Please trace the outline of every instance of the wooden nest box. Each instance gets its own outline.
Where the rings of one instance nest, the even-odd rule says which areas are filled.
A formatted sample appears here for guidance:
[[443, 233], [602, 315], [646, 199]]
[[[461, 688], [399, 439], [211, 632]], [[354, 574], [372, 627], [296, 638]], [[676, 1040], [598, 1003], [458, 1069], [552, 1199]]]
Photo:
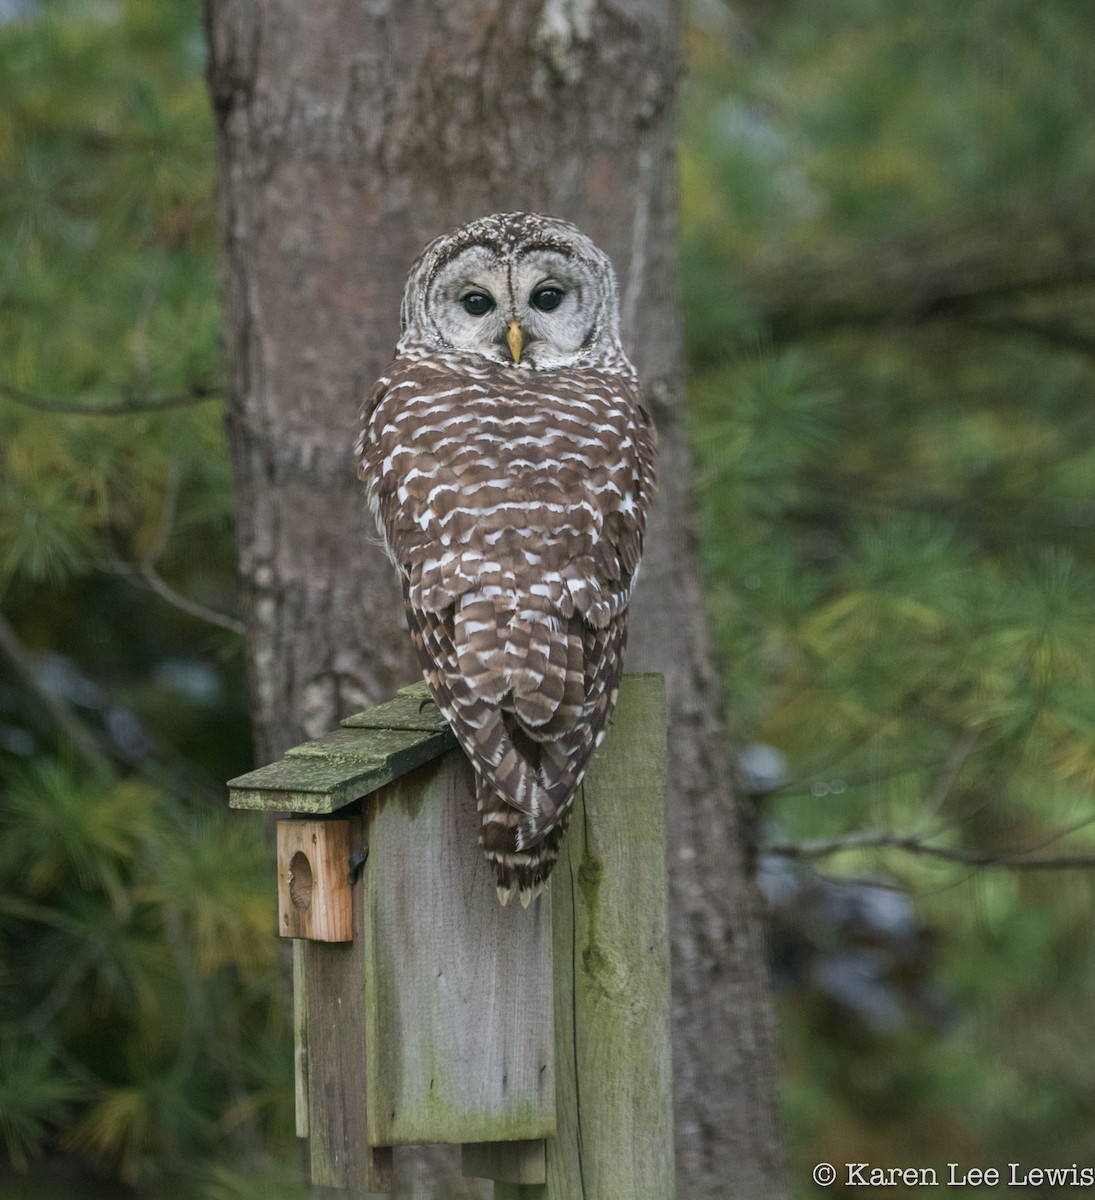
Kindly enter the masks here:
[[673, 1179], [665, 839], [665, 699], [661, 676], [633, 675], [624, 678], [612, 730], [586, 775], [550, 886], [528, 907], [499, 905], [492, 871], [480, 853], [471, 769], [422, 684], [404, 689], [390, 702], [351, 717], [328, 736], [295, 747], [280, 761], [229, 782], [232, 807], [286, 814], [277, 826], [279, 933], [293, 940], [297, 1134], [308, 1139], [313, 1185], [381, 1194], [392, 1190], [392, 1146], [419, 1143], [461, 1144], [464, 1175], [494, 1180], [497, 1200], [671, 1200]]

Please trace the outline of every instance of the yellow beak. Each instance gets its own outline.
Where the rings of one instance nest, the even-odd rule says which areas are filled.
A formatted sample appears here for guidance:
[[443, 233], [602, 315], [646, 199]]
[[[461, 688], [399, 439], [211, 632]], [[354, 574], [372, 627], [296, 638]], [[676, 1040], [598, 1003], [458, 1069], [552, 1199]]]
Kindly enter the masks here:
[[514, 362], [519, 363], [524, 340], [524, 336], [521, 328], [518, 322], [515, 320], [510, 323], [507, 333], [507, 343], [511, 353]]

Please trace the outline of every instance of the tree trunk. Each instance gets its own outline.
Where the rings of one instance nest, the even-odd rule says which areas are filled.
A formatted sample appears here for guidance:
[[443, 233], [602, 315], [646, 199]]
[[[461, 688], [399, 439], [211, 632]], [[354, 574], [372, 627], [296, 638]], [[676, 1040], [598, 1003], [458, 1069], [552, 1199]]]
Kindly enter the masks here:
[[624, 332], [661, 434], [660, 486], [634, 611], [629, 668], [664, 671], [671, 701], [671, 854], [678, 1177], [681, 1200], [733, 1196], [768, 1200], [783, 1194], [773, 1017], [755, 891], [744, 870], [703, 611], [685, 435], [676, 253], [675, 100], [679, 71], [676, 6], [661, 0], [544, 0], [536, 5], [489, 0], [326, 0], [207, 0], [210, 92], [218, 123], [225, 332], [241, 596], [247, 627], [257, 756], [264, 761], [417, 676], [394, 574], [380, 549], [350, 460], [358, 403], [392, 355], [405, 271], [428, 238], [474, 216], [500, 210], [540, 210], [573, 220], [611, 255], [620, 274]]

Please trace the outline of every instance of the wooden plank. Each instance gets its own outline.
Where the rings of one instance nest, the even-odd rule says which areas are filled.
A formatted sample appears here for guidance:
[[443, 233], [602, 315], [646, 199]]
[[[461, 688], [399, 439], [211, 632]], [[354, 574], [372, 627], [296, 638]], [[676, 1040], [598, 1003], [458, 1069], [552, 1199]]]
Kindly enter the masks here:
[[279, 932], [281, 936], [335, 942], [352, 940], [352, 906], [349, 876], [350, 837], [348, 820], [287, 820], [277, 822], [276, 847], [278, 886]]
[[525, 1184], [542, 1184], [546, 1182], [546, 1145], [543, 1139], [529, 1141], [491, 1142], [468, 1144], [462, 1147], [462, 1174], [468, 1178], [490, 1179], [500, 1183]]
[[448, 726], [439, 729], [426, 730], [382, 729], [371, 727], [340, 728], [320, 738], [295, 746], [286, 752], [286, 761], [300, 758], [317, 759], [354, 768], [363, 763], [371, 765], [388, 761], [397, 772], [404, 761], [410, 765], [404, 769], [411, 769], [428, 760], [421, 755], [437, 756], [456, 745]]
[[306, 1004], [307, 988], [303, 949], [299, 942], [293, 942], [293, 1007], [294, 1041], [295, 1131], [298, 1138], [309, 1137], [308, 1099], [307, 1050], [307, 1011]]
[[[311, 1177], [316, 1186], [383, 1192], [391, 1190], [391, 1150], [372, 1148], [367, 1140], [365, 1065], [366, 1058], [363, 974], [363, 889], [360, 881], [355, 887], [353, 910], [354, 942], [347, 943], [299, 942], [301, 996], [305, 1018], [306, 1079]], [[354, 845], [364, 840], [364, 821], [359, 809], [350, 819], [350, 836]]]
[[558, 1132], [547, 1144], [547, 1187], [542, 1189], [500, 1185], [495, 1197], [535, 1197], [539, 1200], [672, 1200], [674, 1185], [671, 1077], [665, 806], [666, 760], [664, 683], [659, 675], [629, 676], [623, 680], [612, 730], [590, 766], [551, 885], [554, 926]]
[[[319, 740], [295, 748], [282, 760], [228, 781], [231, 807], [239, 809], [325, 814], [338, 810], [418, 766], [439, 756], [456, 743], [447, 728], [440, 731], [361, 730], [356, 736], [360, 740], [352, 752], [348, 747], [354, 735], [346, 730], [347, 737], [338, 741]], [[331, 753], [324, 752], [329, 744]]]
[[496, 897], [494, 877], [477, 844], [477, 821], [470, 766], [457, 750], [441, 760], [396, 781], [371, 798], [368, 807], [369, 860], [365, 903], [367, 1074], [369, 1138], [374, 1145], [432, 1142], [468, 1143], [492, 1140], [529, 1140], [551, 1135], [555, 1128], [551, 963], [551, 906], [546, 892], [526, 910], [516, 903], [503, 910]]
[[432, 699], [425, 683], [418, 683], [401, 689], [391, 701], [345, 718], [341, 723], [342, 727], [405, 730], [435, 731], [447, 729], [447, 723]]

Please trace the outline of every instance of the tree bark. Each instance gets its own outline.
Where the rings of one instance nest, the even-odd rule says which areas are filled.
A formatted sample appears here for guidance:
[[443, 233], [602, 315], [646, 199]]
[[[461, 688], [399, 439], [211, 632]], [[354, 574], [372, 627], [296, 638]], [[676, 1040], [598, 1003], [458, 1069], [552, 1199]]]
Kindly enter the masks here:
[[664, 671], [671, 703], [670, 818], [678, 1184], [681, 1200], [734, 1196], [770, 1200], [784, 1194], [773, 1015], [756, 894], [743, 865], [704, 614], [689, 488], [676, 256], [675, 100], [679, 72], [676, 5], [663, 0], [550, 0], [528, 5], [492, 0], [330, 0], [322, 5], [286, 0], [207, 0], [210, 92], [218, 124], [224, 316], [241, 599], [247, 627], [257, 757], [264, 762], [417, 676], [393, 571], [378, 547], [350, 455], [360, 398], [392, 356], [405, 271], [428, 238], [477, 215], [504, 210], [541, 210], [573, 220], [611, 255], [619, 271], [625, 336], [661, 434], [660, 488], [633, 614], [629, 668]]

